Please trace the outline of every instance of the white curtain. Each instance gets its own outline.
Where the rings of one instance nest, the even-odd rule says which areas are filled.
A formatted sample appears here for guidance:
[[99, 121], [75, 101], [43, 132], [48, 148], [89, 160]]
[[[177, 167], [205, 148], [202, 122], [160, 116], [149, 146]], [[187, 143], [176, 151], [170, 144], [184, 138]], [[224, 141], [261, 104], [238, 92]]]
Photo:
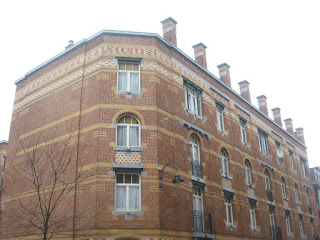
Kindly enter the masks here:
[[119, 209], [126, 209], [126, 186], [117, 186], [116, 191], [116, 208]]
[[198, 146], [194, 146], [193, 150], [194, 148], [194, 152], [193, 159], [198, 162], [199, 162], [199, 157]]
[[129, 142], [130, 144], [128, 145], [133, 146], [139, 146], [139, 127], [130, 127], [129, 130]]
[[131, 89], [129, 90], [134, 91], [139, 91], [139, 73], [130, 73], [130, 87]]
[[117, 131], [117, 146], [126, 146], [126, 126], [118, 126]]
[[129, 189], [129, 194], [130, 192], [129, 199], [129, 209], [140, 209], [140, 200], [139, 187], [137, 186], [130, 186]]
[[127, 73], [125, 72], [119, 72], [118, 86], [119, 84], [118, 89], [120, 91], [127, 91]]

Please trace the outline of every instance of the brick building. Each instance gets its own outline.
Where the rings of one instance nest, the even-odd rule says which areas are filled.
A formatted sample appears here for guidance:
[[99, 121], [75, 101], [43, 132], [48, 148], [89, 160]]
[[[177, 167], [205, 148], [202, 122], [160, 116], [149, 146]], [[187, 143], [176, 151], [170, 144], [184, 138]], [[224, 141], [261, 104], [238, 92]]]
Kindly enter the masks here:
[[[252, 105], [248, 81], [239, 82], [241, 95], [231, 88], [230, 67], [226, 62], [218, 66], [220, 78], [207, 71], [206, 47], [202, 42], [194, 46], [195, 60], [183, 53], [177, 46], [176, 20], [169, 18], [163, 21], [163, 38], [156, 34], [148, 33], [104, 30], [89, 38], [76, 43], [70, 42], [63, 52], [32, 70], [16, 82], [17, 86], [12, 119], [6, 170], [5, 188], [13, 190], [32, 204], [36, 194], [29, 189], [17, 186], [12, 178], [15, 169], [23, 167], [24, 152], [19, 149], [19, 141], [29, 139], [40, 134], [48, 139], [47, 144], [61, 141], [72, 135], [71, 144], [80, 146], [87, 142], [90, 154], [85, 156], [85, 163], [81, 171], [91, 171], [95, 174], [81, 183], [81, 191], [76, 188], [55, 214], [72, 217], [59, 228], [56, 239], [151, 239], [319, 239], [319, 218], [307, 157], [302, 127], [294, 131], [291, 119], [286, 119], [283, 129], [279, 107], [272, 109], [273, 119], [269, 118], [266, 99], [264, 95], [258, 97], [259, 109]], [[19, 227], [18, 223], [8, 224], [7, 206], [14, 200], [7, 196], [2, 199], [1, 239], [16, 239], [21, 235], [37, 240], [36, 229]], [[177, 173], [172, 163], [176, 165], [183, 182], [172, 182]], [[80, 171], [76, 165], [70, 175]], [[27, 149], [41, 148], [30, 145]]]

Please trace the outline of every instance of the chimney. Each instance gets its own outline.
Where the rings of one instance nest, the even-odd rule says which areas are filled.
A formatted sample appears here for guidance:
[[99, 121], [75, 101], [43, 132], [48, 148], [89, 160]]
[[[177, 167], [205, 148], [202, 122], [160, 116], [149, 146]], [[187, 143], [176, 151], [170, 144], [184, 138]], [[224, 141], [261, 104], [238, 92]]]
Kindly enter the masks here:
[[173, 18], [169, 17], [161, 22], [163, 27], [163, 38], [167, 41], [177, 46], [176, 28], [176, 25], [177, 23]]
[[65, 48], [65, 49], [69, 49], [70, 48], [74, 45], [74, 41], [73, 40], [69, 40], [68, 43], [68, 44]]
[[282, 127], [282, 123], [280, 111], [281, 109], [277, 107], [278, 108], [274, 108], [272, 109], [274, 121], [280, 126]]
[[303, 130], [305, 129], [302, 128], [296, 128], [296, 138], [301, 142], [304, 144], [305, 144], [304, 134]]
[[264, 113], [264, 114], [268, 116], [267, 100], [266, 102], [267, 97], [264, 95], [259, 96], [257, 97], [258, 101], [259, 110]]
[[287, 131], [288, 132], [292, 135], [294, 135], [293, 129], [292, 120], [293, 119], [289, 118], [284, 120], [286, 129]]
[[224, 64], [221, 64], [217, 66], [219, 70], [220, 80], [226, 84], [227, 86], [231, 87], [230, 72], [229, 70], [230, 66], [226, 63], [222, 63]]
[[244, 80], [238, 83], [240, 88], [240, 92], [241, 96], [247, 100], [247, 101], [251, 103], [251, 99], [250, 94], [249, 85], [250, 83], [246, 80]]
[[195, 61], [202, 66], [202, 67], [207, 68], [206, 53], [206, 48], [207, 48], [204, 44], [200, 42], [200, 43], [197, 44], [193, 46], [194, 49]]

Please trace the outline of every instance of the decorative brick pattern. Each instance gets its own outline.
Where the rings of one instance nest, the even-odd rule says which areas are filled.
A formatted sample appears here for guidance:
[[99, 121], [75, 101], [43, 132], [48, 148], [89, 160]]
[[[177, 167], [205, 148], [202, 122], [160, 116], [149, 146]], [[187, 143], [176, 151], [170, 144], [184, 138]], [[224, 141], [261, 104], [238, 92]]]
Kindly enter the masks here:
[[134, 164], [141, 163], [141, 153], [139, 152], [133, 152], [117, 151], [115, 155], [115, 162], [118, 163], [127, 163]]

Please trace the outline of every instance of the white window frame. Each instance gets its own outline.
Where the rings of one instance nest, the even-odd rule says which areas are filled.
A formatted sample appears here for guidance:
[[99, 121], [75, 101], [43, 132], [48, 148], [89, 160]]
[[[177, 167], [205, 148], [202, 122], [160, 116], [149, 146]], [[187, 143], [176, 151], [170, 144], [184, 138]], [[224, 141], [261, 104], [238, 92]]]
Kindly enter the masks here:
[[256, 221], [255, 206], [255, 204], [253, 203], [249, 203], [249, 208], [250, 220], [251, 228], [256, 229], [257, 226]]
[[[185, 109], [196, 116], [200, 117], [201, 119], [202, 114], [201, 97], [202, 93], [202, 89], [198, 87], [197, 87], [188, 80], [186, 78], [184, 81], [185, 100]], [[193, 92], [189, 92], [189, 88], [194, 91], [194, 94], [191, 93]], [[193, 110], [192, 107], [192, 101], [193, 103]]]
[[311, 207], [311, 199], [310, 194], [308, 189], [306, 189], [306, 195], [307, 205], [310, 205]]
[[247, 140], [246, 131], [246, 127], [247, 123], [246, 120], [245, 120], [241, 118], [239, 118], [240, 124], [241, 140], [242, 144], [247, 145]]
[[252, 185], [252, 179], [251, 172], [251, 168], [250, 164], [248, 160], [245, 160], [245, 164], [244, 169], [245, 167], [246, 180], [246, 184], [248, 185]]
[[295, 197], [297, 205], [298, 204], [300, 204], [299, 193], [298, 187], [296, 183], [294, 186]]
[[290, 237], [291, 235], [291, 230], [290, 215], [288, 214], [284, 215], [286, 216], [286, 225], [287, 233]]
[[280, 182], [281, 186], [283, 200], [284, 199], [288, 198], [287, 197], [286, 192], [286, 188], [285, 181], [283, 177], [281, 177], [281, 184]]
[[258, 130], [259, 138], [260, 150], [261, 154], [268, 156], [269, 155], [268, 146], [268, 134], [265, 132], [261, 130]]
[[299, 224], [300, 234], [301, 238], [304, 238], [304, 233], [303, 220], [301, 217], [299, 220]]
[[[129, 114], [125, 114], [120, 116], [117, 122], [116, 141], [117, 146], [122, 147], [128, 147], [126, 148], [135, 147], [140, 147], [141, 145], [141, 127], [139, 119], [133, 115]], [[138, 146], [130, 146], [130, 127], [138, 127], [138, 136], [139, 140], [138, 142]], [[126, 146], [118, 145], [118, 141], [119, 127], [126, 127]], [[138, 124], [118, 123], [122, 117], [131, 117], [137, 120]]]
[[[141, 78], [140, 69], [141, 65], [139, 61], [133, 61], [127, 60], [129, 61], [124, 61], [120, 60], [122, 61], [118, 61], [117, 82], [117, 87], [118, 91], [136, 92], [140, 92], [141, 84]], [[132, 90], [130, 85], [131, 85], [130, 77], [132, 73], [138, 73], [139, 83], [138, 91], [134, 91]], [[120, 73], [127, 73], [127, 88], [126, 90], [120, 89], [119, 88]], [[139, 68], [138, 72], [132, 69], [133, 70], [120, 70], [120, 64], [125, 64], [126, 67], [128, 63], [129, 64], [138, 64]]]
[[306, 165], [306, 160], [300, 157], [300, 161], [301, 165], [302, 176], [307, 179], [308, 177]]
[[[270, 174], [266, 171], [264, 172], [265, 182], [266, 190], [271, 191], [271, 181]], [[266, 174], [267, 172], [268, 174], [269, 175]]]
[[314, 222], [310, 220], [311, 233], [313, 237], [315, 233], [314, 226]]
[[222, 132], [224, 132], [224, 116], [223, 111], [224, 113], [224, 107], [217, 103], [216, 104], [216, 108], [217, 124], [217, 129]]
[[226, 223], [232, 225], [233, 225], [233, 219], [232, 202], [232, 197], [230, 196], [225, 196], [225, 203], [226, 219]]
[[[199, 142], [195, 136], [191, 135], [192, 139], [193, 137], [197, 143], [193, 143], [192, 141], [188, 141], [190, 142], [191, 160], [191, 161], [195, 161], [196, 160], [195, 156], [197, 157], [197, 160], [199, 164], [200, 162], [200, 151]], [[197, 150], [198, 156], [195, 155], [195, 149], [199, 149]]]
[[295, 170], [294, 167], [294, 155], [292, 150], [288, 149], [289, 155], [289, 159], [292, 172], [293, 171]]
[[[116, 210], [121, 210], [140, 211], [141, 209], [141, 175], [137, 173], [124, 173], [120, 172], [116, 174], [115, 183], [115, 206]], [[137, 209], [130, 209], [129, 207], [130, 193], [129, 188], [130, 186], [135, 187], [139, 187], [139, 208]], [[122, 209], [123, 208], [117, 208], [117, 200], [118, 202], [117, 195], [117, 186], [125, 186], [126, 188], [126, 208]], [[117, 183], [117, 175], [121, 175], [120, 174], [124, 175], [124, 179], [125, 179], [125, 175], [138, 175], [139, 177], [139, 184], [127, 183]]]
[[223, 149], [220, 151], [221, 165], [222, 175], [227, 176], [225, 177], [229, 176], [229, 168], [228, 164], [229, 166], [228, 156], [226, 152], [227, 151]]
[[[277, 154], [277, 159], [279, 164], [282, 165], [283, 163], [283, 157], [279, 157], [277, 152], [276, 156]], [[281, 144], [277, 141], [275, 141], [276, 148], [277, 150], [281, 150]]]

